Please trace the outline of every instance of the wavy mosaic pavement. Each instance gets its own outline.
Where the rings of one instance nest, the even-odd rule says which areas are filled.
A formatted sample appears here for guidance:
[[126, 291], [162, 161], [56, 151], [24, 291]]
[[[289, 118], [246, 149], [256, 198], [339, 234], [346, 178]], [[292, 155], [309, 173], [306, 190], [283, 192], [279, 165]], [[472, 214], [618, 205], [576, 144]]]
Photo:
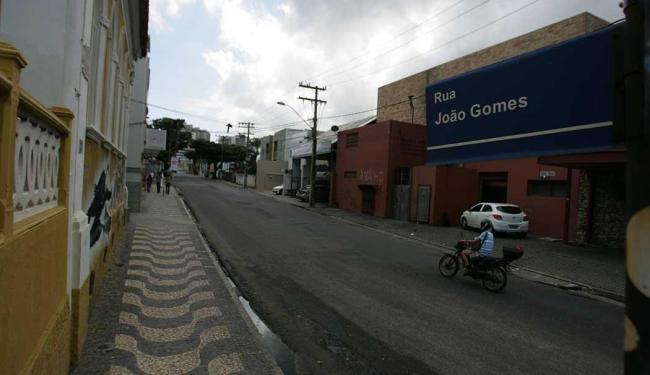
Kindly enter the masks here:
[[[230, 328], [218, 319], [223, 315], [216, 303], [216, 299], [205, 271], [207, 257], [196, 248], [192, 232], [161, 226], [136, 226], [132, 236], [131, 249], [122, 298], [123, 310], [119, 314], [119, 323], [125, 328], [115, 335], [114, 348], [133, 357], [136, 368], [116, 364], [109, 368], [108, 374], [130, 374], [134, 373], [157, 374], [180, 374], [202, 372], [213, 374], [232, 374], [245, 370], [239, 353], [221, 353], [202, 363], [202, 353], [206, 347], [231, 337]], [[182, 214], [176, 206], [167, 204], [152, 208], [149, 212], [167, 217], [178, 217]]]
[[81, 362], [73, 371], [73, 375], [108, 374], [120, 375], [147, 374], [282, 375], [281, 371], [262, 343], [254, 325], [247, 318], [214, 258], [204, 244], [196, 224], [187, 213], [178, 195], [172, 190], [172, 195], [144, 194], [140, 212], [131, 214], [114, 256], [113, 265], [106, 274], [94, 308]]

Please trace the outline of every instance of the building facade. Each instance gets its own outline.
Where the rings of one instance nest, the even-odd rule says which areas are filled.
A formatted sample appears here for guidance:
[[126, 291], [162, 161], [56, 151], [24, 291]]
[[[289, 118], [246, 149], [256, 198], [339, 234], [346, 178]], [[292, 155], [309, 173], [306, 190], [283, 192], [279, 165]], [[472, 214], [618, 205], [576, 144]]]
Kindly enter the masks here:
[[[471, 182], [471, 188], [443, 193], [444, 189], [436, 193], [436, 189], [431, 190], [429, 206], [431, 211], [427, 222], [438, 224], [446, 223], [455, 224], [463, 209], [454, 204], [444, 211], [444, 220], [441, 211], [434, 212], [435, 202], [466, 201], [473, 203], [479, 201], [507, 202], [520, 205], [531, 218], [529, 233], [572, 241], [588, 242], [621, 247], [624, 230], [624, 196], [616, 186], [624, 186], [624, 150], [577, 155], [549, 156], [473, 162], [455, 166], [471, 170], [467, 173], [457, 172], [458, 176], [465, 184]], [[411, 121], [411, 109], [408, 102], [394, 105], [389, 104], [402, 102], [410, 95], [414, 96], [414, 117], [416, 123], [426, 124], [425, 88], [430, 85], [533, 51], [558, 44], [607, 26], [607, 22], [586, 12], [513, 39], [509, 40], [426, 70], [379, 88], [378, 93], [378, 121], [389, 120]], [[415, 184], [422, 184], [424, 189], [436, 180], [437, 166], [431, 165], [417, 171]], [[409, 220], [416, 220], [417, 210], [413, 206]], [[418, 203], [413, 190], [411, 198], [414, 206]], [[470, 198], [457, 200], [458, 193]], [[446, 167], [445, 173], [457, 173]], [[604, 208], [609, 213], [603, 214]]]
[[333, 204], [343, 209], [385, 218], [391, 217], [407, 221], [410, 208], [409, 193], [410, 195], [412, 167], [424, 165], [426, 156], [426, 130], [424, 126], [390, 120], [344, 131], [338, 133], [334, 195]]
[[[0, 373], [66, 373], [77, 360], [85, 339], [90, 301], [100, 286], [117, 237], [126, 220], [127, 191], [125, 181], [126, 157], [129, 117], [135, 61], [146, 55], [148, 48], [148, 1], [130, 2], [103, 0], [72, 2], [60, 0], [0, 2], [1, 87], [9, 94], [3, 98], [2, 134], [0, 180], [3, 186], [0, 243], [0, 350]], [[47, 15], [47, 22], [35, 22], [35, 15]]]
[[127, 143], [128, 141], [127, 154], [126, 181], [128, 192], [128, 208], [130, 212], [139, 212], [143, 180], [146, 137], [147, 129], [147, 116], [148, 112], [147, 103], [150, 73], [148, 56], [136, 61], [134, 68], [134, 79], [132, 91], [132, 98], [130, 107]]

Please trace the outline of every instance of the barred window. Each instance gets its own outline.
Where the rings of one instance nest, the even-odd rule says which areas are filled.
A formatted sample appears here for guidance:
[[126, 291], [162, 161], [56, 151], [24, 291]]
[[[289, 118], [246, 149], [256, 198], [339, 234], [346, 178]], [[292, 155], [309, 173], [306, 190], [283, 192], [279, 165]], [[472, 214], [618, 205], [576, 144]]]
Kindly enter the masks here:
[[346, 137], [346, 147], [356, 147], [358, 144], [358, 139], [359, 135], [358, 132], [354, 132], [356, 133], [347, 134]]

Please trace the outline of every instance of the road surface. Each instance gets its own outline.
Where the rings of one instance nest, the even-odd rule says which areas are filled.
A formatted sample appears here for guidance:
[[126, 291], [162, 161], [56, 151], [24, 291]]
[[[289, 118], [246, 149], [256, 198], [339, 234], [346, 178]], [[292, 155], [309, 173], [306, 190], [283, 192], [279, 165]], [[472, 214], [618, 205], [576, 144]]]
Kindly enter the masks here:
[[174, 181], [227, 270], [251, 305], [294, 352], [297, 373], [448, 374], [622, 374], [623, 307], [572, 295], [558, 289], [513, 277], [503, 293], [493, 294], [482, 288], [479, 282], [459, 276], [450, 280], [440, 276], [436, 267], [441, 252], [430, 246], [347, 223], [225, 183], [181, 174]]

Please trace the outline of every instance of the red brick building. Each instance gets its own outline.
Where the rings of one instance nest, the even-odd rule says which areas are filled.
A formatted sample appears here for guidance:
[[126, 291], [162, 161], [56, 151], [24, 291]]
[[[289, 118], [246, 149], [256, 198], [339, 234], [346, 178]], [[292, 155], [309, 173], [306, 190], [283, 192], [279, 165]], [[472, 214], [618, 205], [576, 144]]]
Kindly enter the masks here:
[[338, 133], [336, 165], [332, 199], [332, 203], [343, 209], [383, 217], [395, 217], [407, 220], [410, 208], [410, 167], [424, 164], [426, 155], [426, 130], [425, 126], [395, 121], [385, 121]]
[[531, 218], [529, 233], [574, 241], [623, 246], [625, 222], [625, 205], [624, 150], [617, 150], [585, 154], [475, 162], [451, 166], [425, 166], [426, 127], [397, 121], [411, 121], [411, 109], [404, 99], [411, 95], [415, 97], [413, 114], [417, 123], [425, 123], [425, 103], [420, 98], [429, 84], [584, 34], [605, 26], [606, 22], [590, 14], [584, 13], [427, 70], [378, 88], [378, 124], [339, 133], [336, 173], [333, 186], [332, 203], [348, 210], [404, 220], [424, 222], [436, 225], [457, 225], [462, 211], [479, 201], [509, 202], [521, 206]]

